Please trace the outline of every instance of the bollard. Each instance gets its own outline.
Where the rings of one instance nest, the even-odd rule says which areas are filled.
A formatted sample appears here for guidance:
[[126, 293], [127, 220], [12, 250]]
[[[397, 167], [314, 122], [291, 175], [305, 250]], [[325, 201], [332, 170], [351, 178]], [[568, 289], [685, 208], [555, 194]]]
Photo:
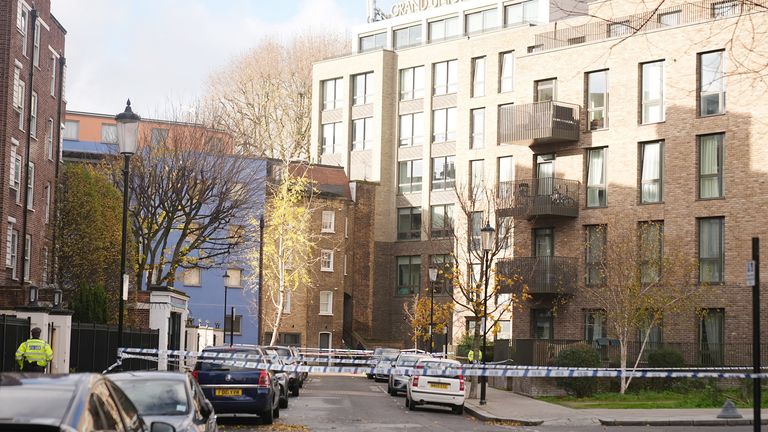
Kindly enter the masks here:
[[739, 413], [734, 404], [730, 399], [726, 399], [721, 411], [717, 416], [717, 418], [730, 419], [741, 419], [743, 416]]

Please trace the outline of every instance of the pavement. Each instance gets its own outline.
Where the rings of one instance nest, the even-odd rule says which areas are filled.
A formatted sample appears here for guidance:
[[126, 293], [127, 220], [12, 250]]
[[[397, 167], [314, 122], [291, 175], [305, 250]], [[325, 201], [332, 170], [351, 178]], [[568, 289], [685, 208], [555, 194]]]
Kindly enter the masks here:
[[[466, 399], [465, 404], [465, 411], [482, 421], [497, 421], [517, 423], [526, 426], [552, 425], [577, 426], [601, 425], [608, 426], [740, 426], [752, 424], [752, 409], [739, 409], [742, 419], [720, 419], [716, 417], [720, 412], [720, 408], [696, 409], [575, 409], [542, 401], [512, 392], [487, 387], [486, 405], [479, 405], [479, 399]], [[768, 425], [768, 409], [762, 409], [761, 414], [761, 424]]]

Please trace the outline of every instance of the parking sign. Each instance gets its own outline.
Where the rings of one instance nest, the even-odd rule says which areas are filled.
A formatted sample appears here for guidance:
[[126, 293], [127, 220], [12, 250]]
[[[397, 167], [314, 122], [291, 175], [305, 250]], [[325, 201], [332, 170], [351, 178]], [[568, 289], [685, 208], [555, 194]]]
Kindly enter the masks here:
[[755, 284], [755, 262], [754, 260], [750, 260], [746, 262], [746, 285], [749, 286], [754, 286]]

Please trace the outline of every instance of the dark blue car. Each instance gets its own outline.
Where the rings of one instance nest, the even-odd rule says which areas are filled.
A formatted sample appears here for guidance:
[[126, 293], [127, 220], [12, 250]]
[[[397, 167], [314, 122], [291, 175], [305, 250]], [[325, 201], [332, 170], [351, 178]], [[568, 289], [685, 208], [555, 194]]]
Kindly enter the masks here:
[[[196, 364], [193, 373], [203, 391], [204, 395], [212, 404], [217, 414], [255, 414], [259, 416], [264, 424], [272, 424], [274, 419], [279, 417], [279, 384], [272, 371], [252, 368], [243, 368], [213, 361], [204, 354]], [[233, 346], [204, 348], [203, 353], [247, 354], [264, 355], [263, 351], [258, 347], [252, 346], [237, 345]]]

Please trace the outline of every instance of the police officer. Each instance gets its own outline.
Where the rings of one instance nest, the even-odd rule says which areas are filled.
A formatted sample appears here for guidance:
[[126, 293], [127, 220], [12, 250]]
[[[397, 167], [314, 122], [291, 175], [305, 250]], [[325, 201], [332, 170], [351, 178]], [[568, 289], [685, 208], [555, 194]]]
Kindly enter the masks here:
[[36, 327], [31, 330], [32, 338], [22, 343], [17, 350], [15, 356], [17, 362], [21, 370], [25, 372], [45, 372], [46, 367], [53, 358], [53, 352], [49, 344], [39, 338], [41, 333], [41, 329]]
[[[474, 360], [474, 350], [470, 350], [468, 354], [468, 359], [470, 363], [475, 363]], [[483, 355], [482, 350], [478, 350], [478, 362], [482, 362], [482, 357]]]

